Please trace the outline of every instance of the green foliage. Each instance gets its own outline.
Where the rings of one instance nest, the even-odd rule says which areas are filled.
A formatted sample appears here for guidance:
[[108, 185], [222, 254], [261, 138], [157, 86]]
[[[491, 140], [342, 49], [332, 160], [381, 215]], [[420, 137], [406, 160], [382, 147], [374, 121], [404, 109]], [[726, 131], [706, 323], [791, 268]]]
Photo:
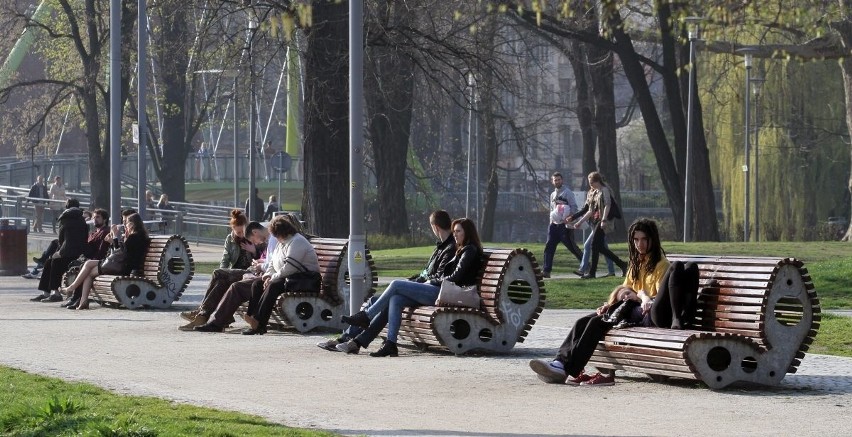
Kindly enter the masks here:
[[80, 410], [80, 406], [73, 401], [72, 399], [68, 398], [61, 400], [58, 397], [54, 396], [41, 408], [41, 412], [45, 419], [49, 419], [55, 417], [55, 416], [70, 415]]
[[295, 429], [271, 423], [255, 416], [178, 404], [159, 399], [117, 395], [88, 384], [67, 383], [57, 379], [37, 376], [0, 366], [0, 434], [20, 436], [76, 435], [127, 437], [180, 436], [266, 436], [270, 435], [293, 436], [323, 436], [332, 434], [323, 432]]

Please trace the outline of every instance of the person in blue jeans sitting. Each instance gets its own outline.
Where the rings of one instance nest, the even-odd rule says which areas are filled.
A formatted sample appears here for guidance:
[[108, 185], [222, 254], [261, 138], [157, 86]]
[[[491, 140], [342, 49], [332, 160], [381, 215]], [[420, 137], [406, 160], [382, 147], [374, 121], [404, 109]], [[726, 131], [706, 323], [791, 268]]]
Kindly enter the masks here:
[[401, 280], [394, 280], [376, 301], [370, 307], [351, 316], [343, 316], [342, 321], [365, 330], [374, 330], [374, 324], [383, 326], [382, 313], [387, 308], [387, 339], [381, 348], [370, 355], [375, 357], [398, 356], [397, 339], [401, 324], [403, 308], [424, 305], [433, 305], [437, 298], [443, 281], [450, 281], [460, 286], [474, 285], [481, 267], [483, 251], [475, 224], [469, 219], [463, 218], [453, 221], [451, 227], [456, 246], [454, 257], [448, 262], [440, 276], [423, 283]]
[[[447, 264], [454, 256], [456, 249], [455, 241], [452, 234], [451, 227], [452, 221], [449, 214], [443, 210], [437, 210], [430, 214], [429, 220], [432, 231], [438, 240], [435, 248], [425, 268], [418, 274], [407, 279], [411, 282], [424, 283], [433, 279], [440, 278]], [[357, 354], [362, 347], [366, 347], [376, 338], [387, 323], [387, 309], [385, 309], [376, 323], [372, 323], [369, 329], [363, 330], [357, 326], [352, 325], [347, 328], [340, 337], [318, 343], [317, 346], [330, 351]], [[365, 310], [379, 298], [373, 295], [361, 309]]]

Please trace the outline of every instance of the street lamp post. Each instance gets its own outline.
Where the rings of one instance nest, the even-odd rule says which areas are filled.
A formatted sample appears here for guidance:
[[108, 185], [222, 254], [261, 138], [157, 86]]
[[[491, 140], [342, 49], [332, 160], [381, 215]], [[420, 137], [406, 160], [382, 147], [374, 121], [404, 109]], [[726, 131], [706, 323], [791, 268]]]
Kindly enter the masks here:
[[746, 70], [745, 90], [744, 103], [745, 107], [744, 122], [744, 164], [742, 168], [744, 175], [744, 193], [745, 191], [744, 204], [743, 241], [748, 243], [750, 226], [749, 220], [750, 212], [750, 147], [750, 101], [751, 73], [754, 48], [745, 48], [737, 51], [744, 55], [744, 63]]
[[689, 28], [689, 71], [687, 113], [687, 136], [684, 181], [684, 208], [683, 243], [690, 241], [692, 236], [692, 204], [693, 206], [691, 177], [692, 161], [693, 155], [692, 151], [694, 140], [694, 104], [696, 83], [695, 72], [695, 43], [700, 37], [700, 25], [701, 17], [687, 17], [685, 20]]
[[249, 162], [249, 190], [247, 208], [246, 214], [249, 220], [255, 220], [254, 215], [256, 199], [255, 192], [256, 188], [255, 171], [255, 138], [256, 134], [255, 117], [255, 87], [253, 57], [253, 41], [258, 25], [257, 19], [253, 10], [249, 10], [249, 30], [247, 46], [249, 73], [249, 117], [248, 132], [249, 140], [248, 144], [249, 148], [248, 154]]
[[754, 192], [754, 222], [755, 228], [754, 237], [755, 241], [760, 241], [760, 221], [759, 217], [761, 209], [760, 207], [759, 184], [760, 179], [759, 174], [759, 141], [760, 119], [760, 103], [759, 99], [761, 90], [765, 80], [762, 76], [751, 79], [753, 93], [755, 98], [754, 142], [754, 155], [755, 153], [754, 166], [755, 185]]

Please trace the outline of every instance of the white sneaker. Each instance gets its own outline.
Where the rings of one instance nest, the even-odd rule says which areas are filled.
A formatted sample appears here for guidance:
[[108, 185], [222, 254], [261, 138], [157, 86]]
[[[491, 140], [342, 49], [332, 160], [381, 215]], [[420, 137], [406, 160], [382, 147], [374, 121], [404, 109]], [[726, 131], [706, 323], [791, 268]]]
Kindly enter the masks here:
[[529, 362], [529, 366], [537, 375], [539, 379], [547, 383], [561, 384], [567, 377], [562, 363], [554, 360], [534, 359]]
[[337, 351], [344, 352], [348, 354], [358, 354], [360, 350], [360, 346], [353, 340], [346, 341], [348, 342], [337, 344], [335, 347]]

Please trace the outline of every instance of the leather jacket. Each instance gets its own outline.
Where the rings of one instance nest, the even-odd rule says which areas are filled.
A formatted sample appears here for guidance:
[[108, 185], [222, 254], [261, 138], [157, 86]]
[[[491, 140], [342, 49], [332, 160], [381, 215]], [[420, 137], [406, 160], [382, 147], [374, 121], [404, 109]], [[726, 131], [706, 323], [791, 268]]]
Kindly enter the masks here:
[[440, 286], [443, 281], [448, 280], [460, 286], [466, 286], [475, 285], [482, 265], [482, 253], [478, 247], [469, 243], [451, 260], [447, 264], [444, 269], [443, 274], [440, 278], [430, 280], [429, 283], [435, 286]]
[[447, 264], [454, 258], [456, 246], [454, 238], [451, 233], [445, 240], [436, 244], [436, 247], [431, 256], [426, 269], [419, 274], [408, 279], [420, 283], [424, 283], [433, 279], [438, 279], [442, 276]]

